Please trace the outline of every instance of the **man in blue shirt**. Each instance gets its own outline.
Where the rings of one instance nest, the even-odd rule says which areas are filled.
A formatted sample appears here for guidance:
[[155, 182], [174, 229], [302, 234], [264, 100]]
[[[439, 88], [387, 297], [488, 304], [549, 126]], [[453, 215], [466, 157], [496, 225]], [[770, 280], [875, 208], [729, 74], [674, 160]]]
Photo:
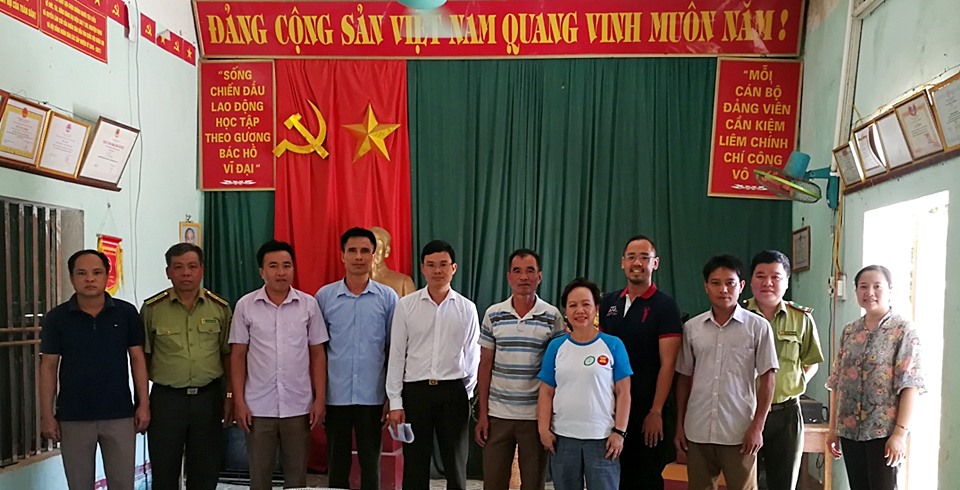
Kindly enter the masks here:
[[356, 444], [361, 473], [361, 490], [378, 489], [380, 484], [380, 467], [381, 429], [384, 418], [386, 396], [385, 392], [386, 358], [392, 320], [398, 296], [392, 289], [369, 278], [370, 267], [376, 247], [376, 238], [370, 230], [352, 227], [341, 236], [342, 259], [346, 269], [345, 279], [324, 286], [315, 294], [330, 336], [328, 347], [326, 429], [329, 453], [329, 485], [335, 488], [350, 488], [349, 477], [352, 462], [351, 453], [352, 434], [356, 430]]
[[[105, 290], [110, 264], [104, 253], [93, 250], [81, 250], [68, 258], [68, 269], [75, 293], [68, 301], [57, 306], [44, 316], [41, 334], [40, 396], [41, 428], [43, 437], [59, 443], [69, 490], [88, 490], [94, 487], [96, 448], [100, 445], [107, 482], [111, 490], [134, 490], [135, 445], [136, 432], [144, 432], [150, 421], [147, 372], [144, 350], [144, 327], [136, 308], [132, 304], [111, 297]], [[134, 405], [129, 387], [128, 362], [132, 373], [138, 404]]]

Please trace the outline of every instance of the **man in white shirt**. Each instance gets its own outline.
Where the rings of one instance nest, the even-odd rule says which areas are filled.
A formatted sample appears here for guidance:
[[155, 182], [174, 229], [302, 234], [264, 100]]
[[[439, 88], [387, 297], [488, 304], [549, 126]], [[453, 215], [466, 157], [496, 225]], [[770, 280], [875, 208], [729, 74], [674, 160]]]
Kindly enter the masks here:
[[448, 489], [465, 489], [468, 448], [468, 425], [470, 414], [470, 400], [477, 382], [477, 374], [480, 355], [478, 314], [475, 304], [452, 289], [450, 283], [457, 269], [454, 250], [449, 243], [435, 239], [423, 247], [420, 255], [422, 272], [427, 282], [426, 287], [400, 299], [395, 310], [392, 327], [386, 386], [390, 409], [387, 422], [396, 433], [398, 424], [411, 423], [415, 441], [404, 444], [404, 465], [403, 488], [428, 489], [434, 433], [438, 441]]
[[740, 307], [737, 302], [745, 283], [742, 279], [742, 264], [734, 257], [725, 255], [712, 258], [703, 269], [705, 288], [711, 304], [711, 309], [691, 319], [684, 325], [681, 348], [676, 365], [678, 424], [675, 442], [677, 449], [687, 453], [689, 486], [691, 490], [716, 489], [720, 472], [724, 475], [729, 489], [757, 490], [756, 455], [763, 443], [763, 430], [774, 392], [775, 373], [779, 366], [770, 325], [764, 318]]

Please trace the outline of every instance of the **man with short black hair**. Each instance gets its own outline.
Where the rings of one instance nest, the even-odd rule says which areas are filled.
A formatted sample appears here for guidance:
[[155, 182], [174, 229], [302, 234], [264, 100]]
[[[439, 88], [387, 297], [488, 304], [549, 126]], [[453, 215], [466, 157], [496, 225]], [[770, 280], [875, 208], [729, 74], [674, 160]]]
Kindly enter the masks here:
[[[150, 423], [147, 371], [143, 349], [144, 337], [143, 325], [135, 306], [106, 294], [106, 284], [110, 266], [109, 260], [103, 253], [93, 250], [81, 250], [68, 258], [68, 268], [75, 293], [68, 301], [55, 307], [44, 316], [41, 334], [40, 403], [42, 436], [59, 443], [68, 486], [72, 490], [90, 490], [95, 485], [96, 449], [100, 445], [107, 482], [111, 490], [134, 490], [136, 432], [144, 432]], [[127, 363], [133, 376], [136, 399], [131, 401]]]
[[631, 378], [631, 412], [621, 459], [620, 488], [626, 490], [641, 488], [656, 490], [665, 488], [662, 473], [666, 465], [675, 459], [675, 451], [671, 443], [676, 425], [674, 408], [669, 397], [673, 382], [676, 359], [681, 345], [682, 325], [680, 311], [675, 300], [657, 288], [652, 279], [652, 273], [659, 268], [660, 260], [653, 240], [643, 234], [628, 238], [621, 257], [621, 267], [627, 279], [627, 285], [621, 290], [605, 294], [598, 308], [601, 331], [622, 339], [634, 373]]
[[150, 394], [153, 417], [148, 433], [153, 479], [153, 490], [179, 490], [181, 470], [185, 456], [186, 490], [214, 490], [217, 486], [224, 453], [223, 423], [232, 423], [232, 391], [229, 387], [229, 347], [228, 339], [232, 313], [228, 301], [200, 286], [204, 273], [204, 256], [202, 248], [190, 243], [179, 243], [169, 248], [165, 255], [167, 277], [173, 286], [145, 300], [141, 312], [146, 332], [147, 365], [153, 386]]
[[326, 392], [326, 353], [323, 345], [329, 338], [320, 309], [314, 297], [291, 286], [294, 276], [295, 259], [293, 247], [288, 243], [271, 240], [262, 245], [257, 253], [260, 274], [265, 283], [263, 287], [244, 296], [237, 302], [230, 333], [232, 386], [234, 390], [234, 414], [238, 425], [247, 435], [251, 490], [270, 490], [276, 451], [280, 446], [285, 488], [306, 486], [306, 466], [310, 442], [310, 431], [324, 420]]
[[391, 325], [398, 296], [392, 288], [370, 279], [369, 274], [377, 242], [374, 233], [364, 228], [351, 228], [342, 234], [340, 243], [345, 272], [344, 278], [320, 288], [316, 296], [330, 339], [327, 345], [327, 389], [325, 426], [329, 452], [329, 486], [336, 488], [348, 488], [352, 463], [351, 446], [355, 439], [362, 490], [380, 489], [380, 453], [386, 396], [385, 391], [386, 361]]
[[803, 444], [803, 421], [798, 397], [803, 394], [807, 383], [814, 375], [823, 359], [819, 339], [811, 309], [782, 299], [788, 288], [791, 271], [790, 261], [784, 253], [774, 250], [766, 250], [755, 255], [752, 261], [751, 290], [754, 296], [743, 302], [744, 308], [764, 317], [771, 325], [780, 368], [776, 372], [773, 402], [763, 432], [764, 443], [759, 453], [759, 458], [766, 475], [766, 486], [771, 490], [795, 490], [798, 481]]
[[703, 268], [704, 287], [711, 304], [710, 309], [686, 322], [676, 368], [678, 374], [677, 389], [678, 425], [675, 440], [676, 449], [687, 452], [689, 487], [696, 490], [715, 488], [718, 477], [722, 473], [729, 489], [756, 490], [756, 455], [763, 443], [763, 430], [773, 395], [775, 374], [778, 364], [769, 323], [762, 317], [738, 306], [739, 296], [745, 284], [742, 278], [742, 263], [733, 256], [724, 255], [711, 258]]
[[556, 307], [538, 297], [537, 289], [542, 279], [540, 258], [533, 250], [521, 248], [513, 252], [508, 259], [507, 279], [512, 295], [504, 301], [490, 306], [483, 317], [481, 326], [478, 405], [479, 411], [475, 434], [476, 441], [483, 449], [483, 466], [484, 488], [492, 490], [508, 490], [515, 451], [518, 455], [522, 490], [542, 490], [545, 485], [547, 452], [540, 441], [537, 422], [537, 405], [539, 389], [538, 375], [546, 348], [551, 340], [565, 333], [564, 318]]
[[414, 442], [404, 444], [404, 464], [403, 489], [429, 489], [430, 470], [434, 433], [438, 441], [448, 489], [465, 489], [470, 409], [470, 400], [477, 382], [477, 372], [480, 354], [478, 317], [475, 304], [452, 289], [451, 281], [457, 270], [454, 249], [446, 241], [434, 240], [425, 245], [420, 255], [421, 269], [428, 286], [400, 299], [393, 319], [386, 386], [391, 411], [388, 416], [388, 423], [396, 432], [398, 424], [411, 423], [414, 436]]

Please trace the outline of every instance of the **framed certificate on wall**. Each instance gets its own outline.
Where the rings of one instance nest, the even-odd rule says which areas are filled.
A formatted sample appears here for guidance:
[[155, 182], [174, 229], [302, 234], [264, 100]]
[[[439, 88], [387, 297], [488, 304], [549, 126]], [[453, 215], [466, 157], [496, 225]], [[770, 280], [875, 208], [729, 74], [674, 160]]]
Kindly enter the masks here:
[[908, 145], [898, 118], [894, 112], [889, 112], [878, 119], [876, 125], [884, 155], [885, 155], [888, 166], [892, 169], [905, 165], [913, 161]]
[[43, 141], [38, 168], [49, 173], [72, 177], [76, 176], [80, 166], [91, 125], [52, 111]]
[[853, 145], [850, 142], [834, 149], [833, 152], [838, 168], [844, 186], [850, 186], [861, 182], [863, 178], [862, 171], [854, 156], [854, 151], [851, 146]]
[[96, 125], [79, 173], [80, 177], [106, 182], [114, 185], [118, 184], [139, 134], [139, 130], [106, 118], [100, 117]]
[[933, 102], [934, 111], [947, 151], [960, 148], [960, 72], [949, 79], [935, 86], [930, 91]]
[[944, 149], [932, 112], [931, 106], [928, 100], [926, 92], [920, 92], [915, 96], [896, 107], [895, 111], [901, 123], [912, 157], [916, 160], [940, 151]]
[[35, 166], [39, 155], [41, 139], [50, 113], [50, 109], [14, 96], [8, 96], [0, 115], [0, 158], [29, 166]]

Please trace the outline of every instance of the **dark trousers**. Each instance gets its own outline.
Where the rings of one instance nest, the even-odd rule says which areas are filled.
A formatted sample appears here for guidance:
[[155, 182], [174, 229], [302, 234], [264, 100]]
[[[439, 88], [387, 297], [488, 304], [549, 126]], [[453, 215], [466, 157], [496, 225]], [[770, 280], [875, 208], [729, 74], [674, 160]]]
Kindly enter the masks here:
[[512, 420], [489, 417], [489, 432], [482, 456], [484, 485], [484, 490], [508, 490], [511, 477], [512, 463], [516, 452], [518, 457], [521, 485], [520, 490], [544, 490], [547, 472], [548, 454], [540, 441], [537, 420]]
[[224, 456], [224, 436], [222, 423], [223, 409], [223, 396], [221, 386], [218, 380], [207, 387], [198, 389], [196, 394], [189, 395], [186, 388], [178, 389], [154, 384], [150, 395], [151, 419], [148, 431], [148, 443], [152, 468], [154, 490], [178, 490], [181, 471], [181, 460], [186, 459], [185, 467], [188, 490], [212, 490], [216, 488]]
[[803, 425], [800, 407], [798, 400], [794, 399], [773, 406], [774, 410], [768, 414], [763, 432], [763, 445], [759, 452], [758, 462], [766, 474], [766, 482], [768, 490], [793, 490], [797, 487], [803, 444]]
[[309, 415], [282, 418], [264, 417], [254, 417], [251, 432], [246, 435], [247, 446], [250, 469], [250, 490], [272, 490], [272, 476], [276, 458], [277, 449], [279, 446], [284, 478], [284, 488], [306, 487], [307, 461], [310, 445]]
[[402, 395], [407, 423], [411, 423], [415, 439], [413, 443], [404, 443], [404, 464], [403, 489], [428, 489], [430, 485], [430, 466], [433, 449], [433, 438], [436, 433], [448, 489], [461, 490], [466, 489], [466, 465], [468, 453], [468, 424], [470, 413], [469, 402], [462, 379], [436, 382], [423, 381], [404, 383]]
[[841, 448], [851, 490], [894, 490], [898, 488], [897, 479], [899, 467], [891, 467], [886, 465], [885, 446], [888, 438], [883, 438], [866, 441], [856, 441], [840, 437]]
[[380, 486], [380, 456], [382, 444], [382, 425], [383, 405], [360, 405], [340, 406], [326, 405], [325, 428], [328, 442], [329, 486], [336, 488], [350, 488], [349, 479], [352, 463], [351, 451], [354, 432], [361, 474], [361, 490], [377, 490]]
[[619, 489], [624, 490], [646, 489], [651, 490], [663, 490], [665, 484], [662, 473], [668, 462], [674, 461], [676, 452], [673, 442], [675, 431], [675, 420], [670, 415], [674, 409], [665, 405], [663, 420], [664, 439], [652, 447], [646, 446], [642, 430], [644, 418], [649, 410], [630, 414], [629, 435], [624, 441], [624, 447], [619, 459], [621, 463]]

